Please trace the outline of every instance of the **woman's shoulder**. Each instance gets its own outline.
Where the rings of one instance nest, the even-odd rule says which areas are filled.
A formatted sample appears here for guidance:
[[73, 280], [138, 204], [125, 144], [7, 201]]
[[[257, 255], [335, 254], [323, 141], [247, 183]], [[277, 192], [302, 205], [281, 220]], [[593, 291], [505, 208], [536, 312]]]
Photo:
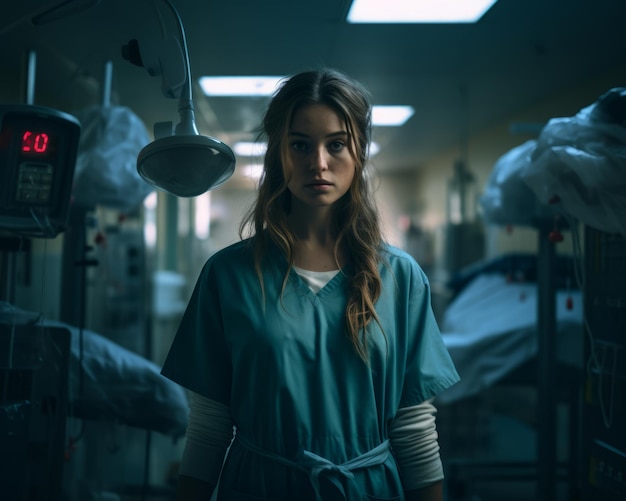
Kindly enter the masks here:
[[387, 261], [391, 266], [407, 266], [411, 268], [416, 266], [419, 268], [418, 264], [414, 258], [404, 250], [399, 247], [392, 245], [388, 243], [384, 243], [381, 247], [381, 254], [383, 261]]
[[224, 268], [233, 265], [241, 266], [253, 261], [254, 250], [250, 239], [245, 239], [240, 241], [230, 244], [214, 252], [207, 260], [205, 264], [205, 269], [216, 268]]
[[[259, 251], [258, 242], [254, 236], [236, 242], [226, 246], [217, 251], [209, 257], [205, 265], [208, 268], [236, 266], [237, 268], [254, 267], [256, 261], [255, 257]], [[273, 266], [281, 262], [282, 253], [270, 242], [264, 250], [261, 245], [261, 263], [263, 267]]]
[[418, 281], [427, 282], [426, 276], [418, 262], [407, 252], [399, 247], [386, 243], [384, 243], [381, 248], [382, 262], [392, 270], [395, 275], [402, 274], [407, 274], [419, 279]]
[[210, 260], [218, 261], [230, 259], [234, 257], [239, 257], [247, 254], [251, 255], [253, 252], [252, 243], [251, 239], [245, 239], [232, 243], [216, 251], [209, 259]]

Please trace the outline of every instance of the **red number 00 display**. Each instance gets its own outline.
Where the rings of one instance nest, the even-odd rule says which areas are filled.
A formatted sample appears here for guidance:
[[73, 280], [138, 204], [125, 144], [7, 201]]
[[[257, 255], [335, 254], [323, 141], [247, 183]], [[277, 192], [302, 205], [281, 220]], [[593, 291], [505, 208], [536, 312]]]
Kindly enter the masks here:
[[48, 134], [41, 132], [36, 133], [28, 130], [24, 132], [22, 138], [22, 142], [21, 151], [25, 153], [36, 153], [41, 154], [46, 152], [48, 148], [48, 144], [49, 138]]

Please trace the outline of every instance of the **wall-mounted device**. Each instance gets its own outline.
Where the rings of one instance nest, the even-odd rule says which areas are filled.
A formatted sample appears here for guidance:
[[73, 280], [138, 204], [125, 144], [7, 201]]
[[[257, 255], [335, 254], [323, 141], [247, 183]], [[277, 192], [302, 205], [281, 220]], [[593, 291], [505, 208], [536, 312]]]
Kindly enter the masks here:
[[81, 126], [76, 118], [66, 113], [42, 106], [12, 104], [0, 106], [0, 228], [18, 234], [36, 237], [53, 238], [65, 228], [69, 211], [72, 185], [78, 149]]

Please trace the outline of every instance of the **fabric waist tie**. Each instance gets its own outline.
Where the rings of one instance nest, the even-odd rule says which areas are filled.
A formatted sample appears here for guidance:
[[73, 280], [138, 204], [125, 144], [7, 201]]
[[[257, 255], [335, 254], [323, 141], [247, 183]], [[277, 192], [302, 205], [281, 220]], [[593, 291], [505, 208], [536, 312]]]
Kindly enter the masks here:
[[[322, 501], [320, 490], [320, 476], [323, 471], [339, 473], [350, 480], [354, 478], [352, 471], [366, 468], [384, 463], [390, 454], [390, 447], [389, 440], [386, 440], [376, 447], [361, 455], [339, 465], [333, 463], [327, 459], [307, 450], [301, 450], [293, 459], [289, 459], [261, 448], [237, 432], [236, 440], [244, 447], [250, 451], [284, 465], [296, 468], [306, 473], [313, 487], [317, 501]], [[329, 476], [328, 479], [342, 495], [343, 499], [346, 499], [346, 494], [342, 484], [336, 476]]]

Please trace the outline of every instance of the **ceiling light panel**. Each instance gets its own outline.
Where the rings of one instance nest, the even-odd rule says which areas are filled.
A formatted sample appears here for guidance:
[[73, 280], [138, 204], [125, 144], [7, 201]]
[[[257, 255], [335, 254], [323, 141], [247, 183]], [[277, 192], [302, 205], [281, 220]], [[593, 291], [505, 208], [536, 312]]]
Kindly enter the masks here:
[[376, 105], [372, 107], [372, 126], [402, 126], [414, 113], [414, 108], [410, 106], [400, 105], [385, 106], [381, 105]]
[[279, 76], [218, 76], [214, 77], [204, 76], [199, 78], [199, 84], [206, 96], [270, 96], [277, 90], [279, 82], [285, 77]]
[[434, 0], [429, 1], [417, 0], [386, 0], [382, 2], [378, 0], [353, 0], [346, 20], [351, 23], [473, 23], [478, 21], [492, 6], [497, 0]]
[[236, 155], [247, 157], [256, 157], [263, 156], [267, 149], [267, 143], [263, 142], [255, 142], [241, 141], [234, 144], [233, 149]]

